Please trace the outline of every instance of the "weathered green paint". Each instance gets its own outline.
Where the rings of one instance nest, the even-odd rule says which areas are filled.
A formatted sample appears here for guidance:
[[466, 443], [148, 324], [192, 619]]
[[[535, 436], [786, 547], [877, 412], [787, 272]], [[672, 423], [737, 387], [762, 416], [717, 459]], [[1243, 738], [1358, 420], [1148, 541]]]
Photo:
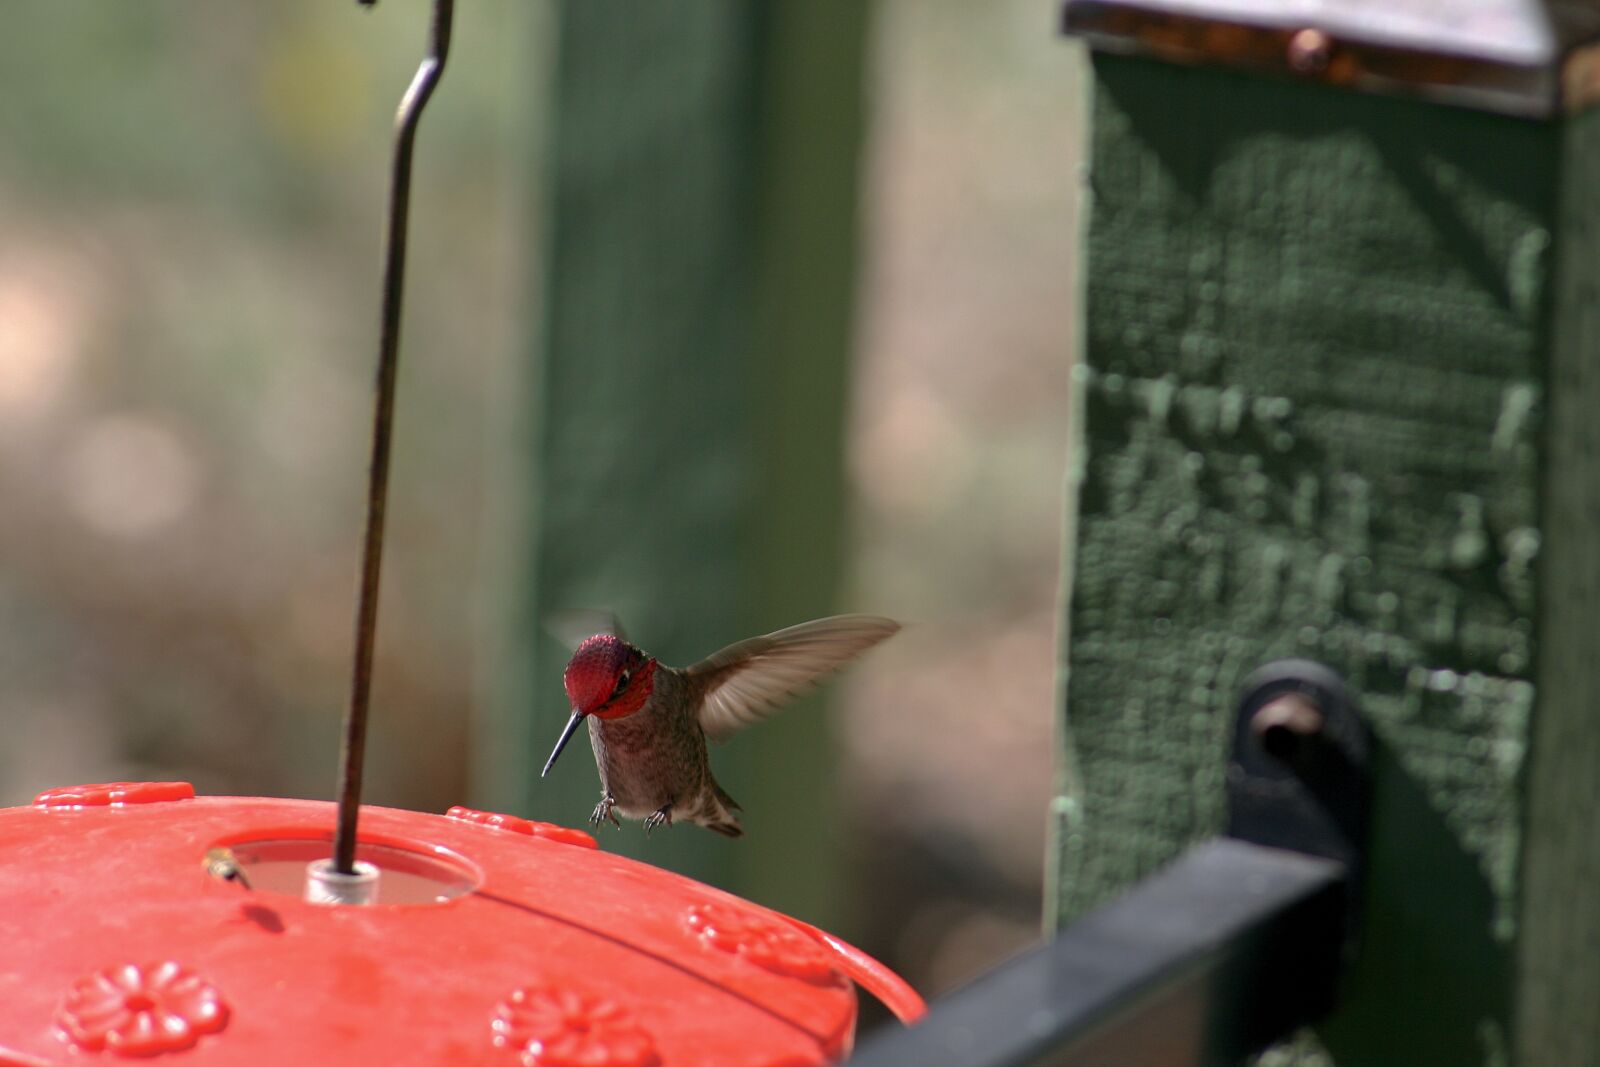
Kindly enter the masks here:
[[1592, 648], [1600, 602], [1600, 520], [1596, 268], [1600, 154], [1594, 120], [1534, 122], [1219, 71], [1097, 56], [1084, 336], [1067, 568], [1072, 577], [1063, 665], [1063, 771], [1053, 875], [1057, 918], [1069, 919], [1221, 827], [1226, 746], [1239, 682], [1254, 666], [1289, 654], [1323, 660], [1346, 674], [1379, 736], [1365, 949], [1341, 1011], [1317, 1036], [1338, 1063], [1436, 1064], [1581, 1062], [1600, 1047], [1600, 870], [1594, 845], [1600, 812], [1600, 730]]
[[[583, 738], [543, 783], [536, 776], [567, 714], [560, 677], [567, 650], [545, 635], [539, 621], [565, 609], [615, 609], [638, 644], [672, 664], [688, 663], [725, 643], [830, 611], [841, 558], [841, 444], [852, 285], [854, 200], [863, 13], [861, 7], [575, 0], [561, 5], [542, 290], [544, 333], [537, 347], [527, 593], [515, 625], [522, 644], [484, 748], [485, 804], [567, 824], [583, 824], [598, 797], [597, 778]], [[746, 807], [747, 838], [731, 842], [687, 825], [646, 838], [640, 827], [601, 830], [603, 846], [736, 889], [798, 914], [832, 922], [837, 851], [829, 825], [829, 747], [821, 709], [813, 702], [712, 753], [719, 778]]]

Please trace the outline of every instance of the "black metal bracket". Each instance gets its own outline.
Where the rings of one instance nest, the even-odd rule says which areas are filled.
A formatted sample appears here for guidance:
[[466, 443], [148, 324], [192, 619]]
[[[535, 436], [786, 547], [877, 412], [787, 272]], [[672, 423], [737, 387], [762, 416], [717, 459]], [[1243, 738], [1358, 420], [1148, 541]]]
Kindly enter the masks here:
[[1232, 754], [1227, 770], [1228, 837], [1334, 860], [1344, 865], [1351, 934], [1355, 928], [1367, 830], [1371, 736], [1338, 674], [1324, 665], [1306, 660], [1281, 660], [1262, 667], [1247, 677], [1237, 711]]
[[1366, 823], [1368, 733], [1339, 677], [1318, 663], [1286, 660], [1266, 666], [1247, 679], [1238, 709], [1228, 776], [1228, 835], [1205, 842], [1060, 934], [934, 1005], [926, 1020], [912, 1029], [879, 1031], [850, 1062], [865, 1067], [1016, 1067], [1046, 1063], [1075, 1067], [1195, 1067], [1234, 1063], [1326, 1015], [1334, 1003], [1339, 977], [1354, 948], [1351, 937]]

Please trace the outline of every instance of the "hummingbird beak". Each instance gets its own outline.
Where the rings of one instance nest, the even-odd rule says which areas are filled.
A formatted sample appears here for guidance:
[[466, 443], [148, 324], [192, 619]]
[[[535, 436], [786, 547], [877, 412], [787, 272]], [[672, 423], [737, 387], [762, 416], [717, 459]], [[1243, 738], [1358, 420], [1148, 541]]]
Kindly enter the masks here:
[[546, 777], [554, 764], [568, 743], [573, 734], [585, 716], [583, 712], [574, 710], [558, 740], [541, 774], [541, 778]]

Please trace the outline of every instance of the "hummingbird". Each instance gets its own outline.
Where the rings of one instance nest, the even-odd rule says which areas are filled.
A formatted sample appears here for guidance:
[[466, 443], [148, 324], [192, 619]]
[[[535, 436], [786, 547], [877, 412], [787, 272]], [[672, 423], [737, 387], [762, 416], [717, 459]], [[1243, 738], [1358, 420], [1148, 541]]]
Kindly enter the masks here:
[[669, 667], [628, 642], [619, 632], [596, 633], [581, 642], [564, 669], [564, 685], [572, 712], [540, 776], [546, 776], [580, 724], [586, 719], [603, 793], [589, 820], [596, 825], [607, 819], [620, 828], [617, 814], [643, 820], [647, 833], [681, 818], [733, 839], [742, 835], [738, 805], [715, 780], [709, 765], [707, 738], [720, 742], [770, 715], [825, 676], [899, 630], [901, 624], [882, 616], [851, 614], [815, 620], [732, 644], [686, 668]]

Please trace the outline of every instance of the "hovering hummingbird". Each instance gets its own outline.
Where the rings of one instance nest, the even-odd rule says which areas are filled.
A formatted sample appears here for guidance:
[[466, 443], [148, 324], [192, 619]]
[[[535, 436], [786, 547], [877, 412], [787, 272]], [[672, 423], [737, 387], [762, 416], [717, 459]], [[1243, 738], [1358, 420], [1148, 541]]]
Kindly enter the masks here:
[[821, 678], [901, 629], [892, 619], [868, 615], [843, 615], [812, 621], [735, 643], [684, 669], [669, 667], [632, 645], [616, 632], [594, 634], [579, 645], [565, 668], [564, 685], [573, 711], [540, 777], [547, 775], [580, 723], [587, 718], [603, 794], [589, 821], [596, 824], [607, 819], [620, 828], [617, 814], [644, 821], [647, 832], [682, 817], [730, 838], [744, 831], [735, 813], [741, 807], [717, 784], [709, 766], [706, 739], [721, 741], [771, 714]]

